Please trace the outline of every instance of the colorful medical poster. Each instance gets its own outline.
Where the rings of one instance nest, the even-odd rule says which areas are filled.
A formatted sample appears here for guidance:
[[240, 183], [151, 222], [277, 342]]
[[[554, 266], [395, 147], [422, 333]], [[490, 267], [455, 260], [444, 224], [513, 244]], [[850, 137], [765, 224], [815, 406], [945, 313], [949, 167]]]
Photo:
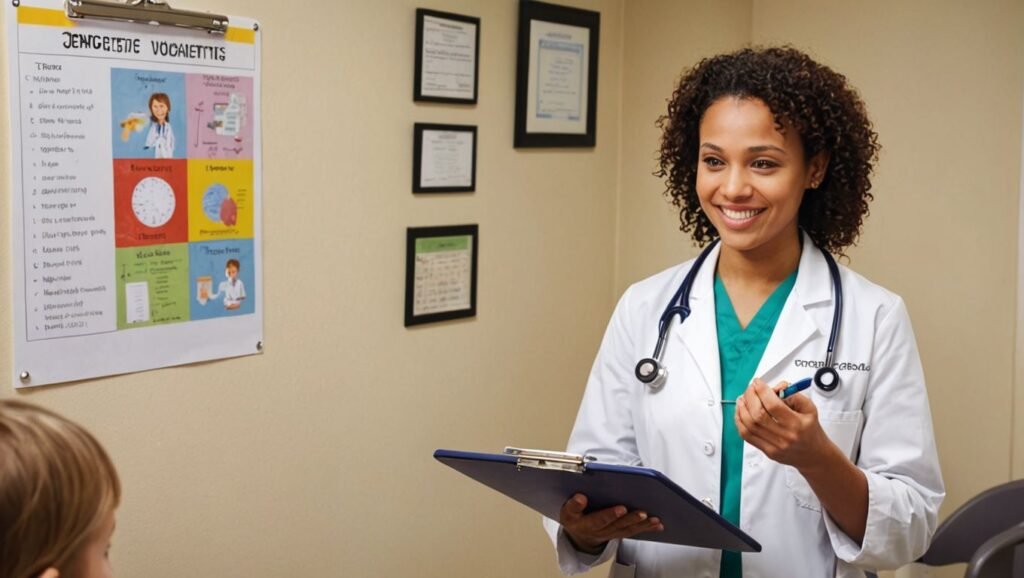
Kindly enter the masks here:
[[256, 353], [262, 341], [260, 92], [259, 35], [252, 19], [230, 18], [227, 34], [66, 17], [64, 0], [23, 0], [6, 5], [12, 154], [12, 260], [15, 351], [12, 378], [15, 387], [35, 386]]

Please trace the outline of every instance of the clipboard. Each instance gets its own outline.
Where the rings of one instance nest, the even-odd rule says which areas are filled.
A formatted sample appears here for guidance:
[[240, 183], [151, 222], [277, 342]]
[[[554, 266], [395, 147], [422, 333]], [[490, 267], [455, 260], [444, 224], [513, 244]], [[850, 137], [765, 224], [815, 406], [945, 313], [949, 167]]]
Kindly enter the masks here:
[[626, 506], [630, 511], [640, 509], [663, 520], [664, 531], [638, 534], [631, 539], [744, 552], [760, 552], [762, 548], [758, 542], [681, 488], [660, 472], [652, 469], [599, 463], [588, 457], [559, 452], [507, 448], [503, 454], [491, 454], [439, 449], [433, 453], [436, 460], [554, 520], [558, 520], [560, 510], [565, 501], [577, 492], [588, 496], [588, 512], [619, 505]]

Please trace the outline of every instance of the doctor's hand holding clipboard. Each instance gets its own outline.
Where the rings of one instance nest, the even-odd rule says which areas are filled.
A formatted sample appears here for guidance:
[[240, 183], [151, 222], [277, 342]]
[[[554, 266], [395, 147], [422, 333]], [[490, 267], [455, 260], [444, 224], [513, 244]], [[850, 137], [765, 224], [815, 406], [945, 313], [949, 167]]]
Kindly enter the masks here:
[[568, 453], [592, 456], [601, 462], [656, 469], [761, 544], [761, 552], [742, 553], [628, 538], [664, 528], [663, 518], [620, 506], [588, 509], [587, 495], [570, 496], [555, 520], [545, 519], [563, 573], [574, 574], [613, 559], [613, 576], [816, 576], [861, 577], [866, 570], [893, 569], [917, 559], [927, 548], [944, 494], [922, 368], [906, 308], [899, 297], [835, 262], [858, 238], [872, 198], [870, 178], [880, 147], [863, 101], [842, 75], [792, 47], [748, 49], [704, 59], [683, 74], [658, 125], [663, 129], [659, 171], [685, 232], [703, 249], [698, 257], [632, 285], [619, 300], [598, 352], [568, 444]]
[[629, 512], [625, 506], [620, 505], [585, 514], [588, 503], [587, 497], [582, 494], [576, 494], [565, 503], [560, 514], [560, 522], [572, 544], [577, 550], [594, 555], [600, 554], [608, 542], [614, 539], [629, 538], [642, 533], [663, 531], [664, 527], [658, 517], [648, 517], [647, 512], [639, 511]]

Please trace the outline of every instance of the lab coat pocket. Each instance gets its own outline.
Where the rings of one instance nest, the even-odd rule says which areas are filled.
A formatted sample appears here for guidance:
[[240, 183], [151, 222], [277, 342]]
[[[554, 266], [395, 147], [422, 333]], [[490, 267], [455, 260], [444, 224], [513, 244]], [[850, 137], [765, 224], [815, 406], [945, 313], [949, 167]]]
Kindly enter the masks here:
[[[857, 448], [863, 423], [863, 411], [819, 411], [819, 422], [827, 435], [846, 456], [852, 459]], [[790, 466], [784, 466], [786, 485], [797, 502], [801, 507], [821, 512], [821, 506], [819, 500], [804, 478], [797, 469]]]
[[819, 422], [827, 435], [848, 458], [853, 459], [858, 448], [864, 420], [863, 412], [859, 410], [847, 411], [829, 411], [819, 410]]
[[808, 509], [819, 512], [821, 511], [821, 506], [817, 497], [806, 481], [796, 468], [789, 466], [783, 466], [785, 473], [785, 481], [787, 487], [799, 506]]

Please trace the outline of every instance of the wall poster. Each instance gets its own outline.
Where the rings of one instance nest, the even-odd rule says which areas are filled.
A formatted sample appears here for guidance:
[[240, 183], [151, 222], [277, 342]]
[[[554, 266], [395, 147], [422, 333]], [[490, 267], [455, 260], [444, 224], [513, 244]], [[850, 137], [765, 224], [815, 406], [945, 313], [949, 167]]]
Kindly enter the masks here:
[[262, 341], [260, 93], [259, 34], [252, 19], [230, 18], [226, 34], [128, 23], [67, 18], [62, 0], [25, 0], [7, 6], [12, 168], [12, 256], [14, 344], [14, 387], [35, 386], [256, 353]]

